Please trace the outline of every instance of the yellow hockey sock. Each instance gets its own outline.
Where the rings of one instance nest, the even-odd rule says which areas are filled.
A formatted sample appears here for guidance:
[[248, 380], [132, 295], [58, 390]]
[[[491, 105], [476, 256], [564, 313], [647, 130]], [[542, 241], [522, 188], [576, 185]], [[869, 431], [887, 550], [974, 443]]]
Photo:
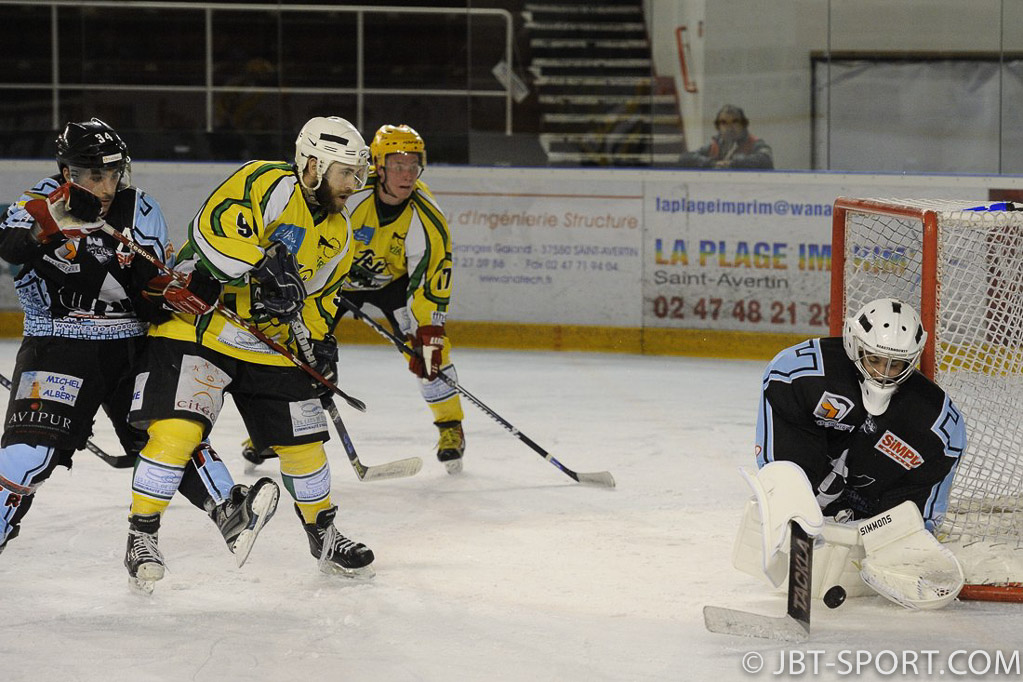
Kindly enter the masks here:
[[168, 419], [153, 422], [148, 429], [149, 439], [136, 462], [132, 486], [131, 514], [142, 514], [163, 513], [180, 484], [181, 478], [194, 450], [202, 440], [203, 428], [200, 423], [189, 420]]
[[333, 506], [330, 499], [331, 477], [329, 465], [322, 442], [290, 446], [272, 446], [280, 458], [282, 479], [285, 487], [292, 496], [304, 522], [308, 524], [314, 523], [318, 513]]

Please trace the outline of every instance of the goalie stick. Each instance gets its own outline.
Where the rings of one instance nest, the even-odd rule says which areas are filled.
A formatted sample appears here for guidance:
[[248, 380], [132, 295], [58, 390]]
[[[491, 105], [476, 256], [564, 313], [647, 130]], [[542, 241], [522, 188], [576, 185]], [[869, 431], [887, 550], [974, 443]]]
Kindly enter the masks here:
[[[438, 371], [438, 377], [446, 384], [464, 396], [478, 408], [499, 424], [510, 433], [524, 443], [557, 468], [577, 482], [611, 488], [615, 488], [615, 480], [608, 471], [586, 473], [575, 471], [564, 465], [544, 449], [464, 388], [456, 381], [448, 376], [442, 371]], [[411, 357], [417, 353], [398, 337], [384, 328], [355, 305], [339, 294], [336, 300], [357, 318], [371, 327], [379, 334], [390, 341], [403, 353]]]
[[[333, 422], [348, 458], [359, 479], [363, 481], [380, 480], [413, 476], [421, 470], [423, 463], [421, 458], [415, 457], [398, 460], [377, 465], [364, 465], [360, 460], [351, 439], [348, 431], [332, 398], [328, 396], [321, 399], [321, 404]], [[313, 353], [307, 330], [301, 322], [294, 320], [290, 325], [304, 359], [312, 365]]]
[[705, 626], [710, 632], [787, 641], [805, 641], [809, 638], [810, 626], [813, 540], [796, 520], [789, 520], [791, 535], [789, 561], [787, 611], [786, 615], [775, 617], [744, 611], [708, 605], [704, 607]]
[[[235, 325], [247, 331], [273, 350], [282, 355], [344, 400], [352, 407], [360, 411], [365, 411], [366, 407], [362, 401], [346, 393], [334, 383], [328, 380], [284, 345], [279, 343], [231, 310], [218, 300], [214, 308]], [[180, 275], [152, 254], [107, 223], [100, 229], [149, 262], [162, 272], [180, 280]]]
[[[90, 440], [86, 440], [85, 449], [89, 450], [103, 461], [112, 467], [117, 468], [127, 468], [133, 466], [136, 459], [134, 454], [111, 455], [100, 448]], [[0, 385], [9, 390], [13, 390], [13, 383], [5, 376], [0, 373]]]

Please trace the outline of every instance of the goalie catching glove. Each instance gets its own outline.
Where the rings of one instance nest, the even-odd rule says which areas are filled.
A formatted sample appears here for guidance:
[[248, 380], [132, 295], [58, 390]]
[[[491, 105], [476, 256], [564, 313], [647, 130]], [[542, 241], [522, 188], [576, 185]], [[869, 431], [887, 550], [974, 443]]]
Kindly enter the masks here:
[[79, 238], [101, 229], [105, 223], [100, 217], [101, 201], [95, 194], [77, 184], [69, 182], [61, 185], [44, 199], [36, 199], [26, 202], [25, 209], [35, 220], [38, 226], [36, 237], [40, 243], [45, 244], [60, 236], [70, 239]]
[[252, 303], [251, 307], [254, 314], [288, 320], [295, 317], [300, 311], [306, 296], [306, 289], [299, 273], [299, 266], [294, 256], [279, 242], [274, 242], [266, 251], [263, 259], [250, 271]]
[[151, 279], [144, 294], [150, 301], [162, 299], [165, 307], [187, 314], [202, 315], [213, 309], [218, 301], [223, 287], [220, 282], [202, 270], [194, 270], [187, 273], [162, 274]]

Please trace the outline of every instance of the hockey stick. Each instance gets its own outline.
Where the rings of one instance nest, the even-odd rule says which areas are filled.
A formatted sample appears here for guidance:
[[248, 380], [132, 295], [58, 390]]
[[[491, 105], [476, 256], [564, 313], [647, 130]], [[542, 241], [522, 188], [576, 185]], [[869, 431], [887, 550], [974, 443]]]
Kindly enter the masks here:
[[[438, 376], [441, 380], [466, 398], [510, 433], [524, 443], [557, 468], [577, 482], [611, 488], [615, 488], [615, 480], [608, 471], [587, 473], [577, 472], [564, 465], [544, 449], [485, 404], [461, 386], [458, 382], [446, 375], [443, 371], [439, 371]], [[398, 337], [387, 330], [339, 293], [337, 299], [340, 304], [359, 319], [371, 327], [379, 334], [393, 343], [405, 355], [412, 356], [417, 353]]]
[[[334, 383], [325, 378], [307, 363], [285, 346], [279, 343], [245, 320], [218, 300], [214, 306], [216, 310], [235, 325], [247, 331], [264, 343], [268, 347], [282, 355], [337, 395], [341, 397], [352, 407], [360, 411], [365, 411], [366, 407], [362, 401], [347, 394]], [[180, 275], [146, 250], [107, 223], [100, 229], [149, 262], [162, 272], [180, 280]]]
[[[114, 456], [109, 454], [97, 446], [88, 439], [84, 447], [110, 466], [116, 468], [127, 468], [133, 466], [137, 456], [130, 454], [126, 454]], [[13, 383], [5, 376], [0, 373], [0, 385], [9, 390], [13, 390]]]
[[[333, 422], [348, 458], [359, 479], [365, 481], [379, 480], [412, 476], [418, 473], [423, 465], [422, 459], [418, 457], [407, 458], [378, 465], [364, 465], [360, 461], [347, 429], [333, 399], [328, 395], [321, 399], [322, 406]], [[307, 329], [296, 319], [290, 325], [297, 342], [299, 349], [307, 363], [312, 364], [314, 357]]]
[[813, 540], [796, 520], [790, 520], [791, 533], [789, 562], [787, 612], [785, 616], [774, 617], [738, 610], [708, 605], [704, 607], [705, 626], [711, 632], [786, 641], [804, 641], [808, 639], [810, 630]]

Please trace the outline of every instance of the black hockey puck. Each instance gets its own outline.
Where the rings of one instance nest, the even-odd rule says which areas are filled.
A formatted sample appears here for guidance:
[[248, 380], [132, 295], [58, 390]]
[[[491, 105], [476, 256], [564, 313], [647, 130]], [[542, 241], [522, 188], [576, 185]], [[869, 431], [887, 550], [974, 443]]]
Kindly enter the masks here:
[[833, 609], [837, 608], [844, 603], [847, 595], [843, 587], [837, 585], [830, 588], [825, 594], [823, 598], [823, 602], [828, 608]]

